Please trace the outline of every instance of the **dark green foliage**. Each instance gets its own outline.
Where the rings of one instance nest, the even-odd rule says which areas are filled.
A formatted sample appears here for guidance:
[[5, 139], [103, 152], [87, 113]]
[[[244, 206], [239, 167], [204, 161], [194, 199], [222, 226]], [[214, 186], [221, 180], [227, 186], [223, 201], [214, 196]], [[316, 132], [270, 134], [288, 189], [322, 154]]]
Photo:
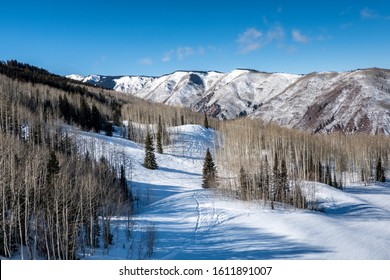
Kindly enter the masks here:
[[155, 156], [154, 152], [153, 141], [149, 131], [149, 129], [148, 128], [145, 140], [145, 150], [144, 167], [150, 169], [157, 169], [158, 167]]
[[241, 198], [244, 200], [248, 200], [249, 187], [248, 176], [245, 171], [245, 169], [241, 166], [239, 173], [239, 181], [241, 193]]
[[104, 128], [106, 136], [113, 136], [113, 126], [111, 122], [106, 122]]
[[334, 188], [338, 188], [341, 189], [341, 187], [339, 183], [337, 182], [336, 173], [337, 172], [334, 172], [333, 177], [332, 185]]
[[163, 128], [161, 120], [161, 116], [159, 114], [158, 121], [158, 125], [156, 139], [157, 153], [162, 154], [163, 154], [162, 138]]
[[100, 132], [101, 126], [101, 117], [100, 113], [95, 104], [92, 106], [91, 119], [91, 125], [94, 131], [98, 133]]
[[376, 181], [381, 182], [385, 182], [386, 180], [385, 175], [385, 171], [382, 165], [382, 160], [380, 156], [379, 156], [377, 161], [376, 168]]
[[309, 181], [314, 181], [315, 179], [315, 168], [312, 155], [310, 155], [308, 163], [308, 167], [307, 169], [308, 173], [307, 177]]
[[204, 188], [208, 188], [217, 187], [217, 171], [211, 154], [209, 148], [208, 148], [205, 155], [202, 173], [202, 187]]
[[120, 171], [119, 186], [123, 193], [124, 198], [128, 200], [129, 198], [131, 201], [131, 192], [129, 191], [127, 181], [125, 168], [122, 164], [120, 167]]
[[283, 157], [281, 164], [279, 176], [281, 192], [281, 198], [280, 196], [281, 201], [286, 203], [288, 202], [289, 194], [289, 184], [287, 170], [286, 162], [284, 158]]
[[280, 180], [279, 175], [279, 168], [278, 155], [275, 151], [274, 159], [273, 174], [273, 190], [271, 193], [272, 200], [279, 200], [281, 192]]
[[319, 160], [318, 165], [318, 182], [322, 183], [324, 182], [323, 175], [323, 169], [322, 164]]
[[113, 118], [112, 118], [114, 126], [115, 125], [120, 125], [121, 113], [121, 105], [117, 102], [115, 100], [111, 102], [111, 109], [113, 113]]
[[70, 80], [64, 77], [57, 75], [51, 73], [46, 70], [27, 64], [19, 62], [15, 60], [11, 60], [6, 62], [0, 60], [0, 74], [4, 74], [11, 78], [20, 80], [20, 81], [43, 84], [69, 92], [75, 94], [85, 95], [89, 95], [87, 90], [81, 84], [76, 86], [77, 82], [73, 81], [70, 84]]
[[81, 98], [79, 115], [79, 119], [81, 127], [84, 129], [90, 130], [92, 127], [92, 122], [91, 124], [92, 117], [90, 116], [92, 116], [90, 107], [89, 107], [84, 98]]
[[49, 160], [47, 166], [47, 177], [49, 178], [59, 173], [60, 169], [59, 167], [59, 163], [56, 155], [54, 151], [51, 151], [49, 156]]
[[60, 117], [62, 117], [68, 124], [72, 124], [73, 122], [77, 123], [79, 122], [77, 114], [77, 110], [76, 107], [69, 103], [68, 99], [65, 95], [64, 97], [60, 96], [59, 99], [59, 105]]
[[326, 166], [325, 173], [325, 184], [328, 184], [329, 186], [333, 186], [332, 178], [331, 173], [330, 167], [328, 163]]
[[207, 130], [209, 128], [208, 117], [207, 118], [207, 113], [204, 113], [204, 126]]

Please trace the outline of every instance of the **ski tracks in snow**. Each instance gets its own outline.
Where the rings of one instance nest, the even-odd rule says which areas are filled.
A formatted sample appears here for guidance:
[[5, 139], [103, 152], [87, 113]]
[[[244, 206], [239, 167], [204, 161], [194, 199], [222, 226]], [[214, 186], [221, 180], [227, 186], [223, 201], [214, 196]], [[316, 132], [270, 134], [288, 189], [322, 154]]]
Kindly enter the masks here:
[[177, 255], [181, 253], [189, 247], [198, 242], [202, 243], [202, 241], [207, 242], [208, 238], [214, 234], [212, 233], [219, 231], [219, 228], [230, 221], [242, 216], [247, 216], [251, 213], [234, 213], [225, 209], [217, 207], [215, 197], [217, 194], [209, 190], [200, 189], [198, 190], [194, 190], [191, 197], [195, 203], [194, 205], [196, 220], [192, 229], [187, 238], [178, 246], [161, 259], [173, 259]]

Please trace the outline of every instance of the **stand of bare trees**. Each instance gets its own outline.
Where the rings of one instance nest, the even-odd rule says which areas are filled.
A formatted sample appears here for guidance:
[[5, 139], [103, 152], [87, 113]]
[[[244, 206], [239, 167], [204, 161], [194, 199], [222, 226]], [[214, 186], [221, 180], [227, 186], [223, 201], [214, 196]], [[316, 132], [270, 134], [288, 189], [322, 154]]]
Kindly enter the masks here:
[[372, 183], [379, 178], [383, 181], [385, 172], [389, 166], [390, 140], [387, 136], [354, 135], [334, 134], [328, 135], [310, 134], [305, 132], [282, 128], [256, 120], [244, 119], [224, 122], [218, 126], [223, 140], [223, 149], [217, 150], [217, 163], [219, 170], [221, 186], [229, 189], [243, 199], [263, 199], [269, 201], [278, 201], [296, 206], [300, 208], [313, 207], [307, 201], [301, 186], [301, 181], [315, 181], [323, 183], [342, 189], [347, 183], [356, 182]]
[[[91, 113], [93, 106], [100, 108], [109, 119], [113, 116], [111, 108], [94, 97], [85, 97], [73, 96], [61, 90], [44, 85], [23, 82], [0, 75], [0, 198], [1, 202], [0, 217], [0, 255], [8, 258], [18, 254], [24, 259], [46, 258], [51, 259], [76, 259], [81, 252], [92, 251], [99, 246], [108, 247], [113, 238], [110, 229], [110, 218], [121, 211], [123, 207], [131, 207], [128, 194], [119, 178], [119, 173], [104, 159], [97, 160], [89, 156], [80, 154], [74, 140], [62, 129], [62, 124], [65, 120], [61, 113], [59, 100], [64, 96], [69, 96], [68, 101], [80, 114], [82, 105]], [[99, 244], [101, 239], [104, 244]]]
[[[11, 135], [0, 134], [0, 198], [2, 202], [0, 212], [0, 254], [10, 258], [14, 253], [19, 252], [22, 258], [75, 259], [78, 251], [87, 248], [91, 250], [99, 246], [100, 234], [103, 234], [103, 245], [107, 247], [110, 242], [109, 222], [111, 216], [118, 212], [126, 197], [123, 189], [119, 187], [116, 171], [104, 160], [97, 162], [74, 153], [68, 155], [60, 151], [54, 152], [43, 146], [27, 144]], [[103, 222], [103, 233], [101, 233], [98, 224], [98, 216]]]

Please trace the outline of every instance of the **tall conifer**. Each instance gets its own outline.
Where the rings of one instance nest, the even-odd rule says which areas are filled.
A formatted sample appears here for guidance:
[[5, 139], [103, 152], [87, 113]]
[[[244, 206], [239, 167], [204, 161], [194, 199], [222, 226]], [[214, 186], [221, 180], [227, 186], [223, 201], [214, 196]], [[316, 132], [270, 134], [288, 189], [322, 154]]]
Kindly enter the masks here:
[[153, 141], [149, 131], [149, 129], [147, 129], [147, 133], [145, 141], [145, 150], [144, 167], [150, 169], [157, 169], [158, 167], [155, 156], [154, 152]]
[[203, 176], [202, 187], [205, 188], [216, 187], [217, 185], [217, 174], [216, 167], [213, 160], [210, 152], [209, 149], [207, 149], [204, 161], [203, 170]]

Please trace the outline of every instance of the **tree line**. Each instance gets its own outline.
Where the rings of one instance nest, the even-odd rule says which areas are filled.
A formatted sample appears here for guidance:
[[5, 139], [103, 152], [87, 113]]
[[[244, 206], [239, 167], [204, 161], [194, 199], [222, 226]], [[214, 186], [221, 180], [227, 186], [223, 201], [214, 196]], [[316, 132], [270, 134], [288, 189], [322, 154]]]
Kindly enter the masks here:
[[280, 202], [293, 205], [299, 208], [316, 208], [315, 202], [308, 199], [308, 191], [305, 187], [305, 181], [313, 181], [323, 183], [342, 190], [345, 185], [354, 182], [366, 184], [386, 181], [385, 173], [389, 165], [390, 141], [388, 137], [383, 135], [355, 135], [337, 134], [323, 135], [282, 128], [259, 120], [239, 119], [220, 123], [219, 128], [223, 141], [223, 149], [219, 149], [216, 153], [216, 161], [219, 172], [220, 187], [233, 193], [238, 197], [245, 200], [260, 199], [271, 202]]
[[[63, 126], [64, 122], [78, 125], [84, 130], [100, 130], [104, 120], [111, 119], [115, 114], [112, 109], [113, 102], [106, 104], [85, 96], [76, 96], [47, 85], [27, 83], [23, 81], [0, 75], [0, 198], [1, 202], [0, 217], [0, 255], [10, 258], [17, 254], [26, 259], [46, 258], [51, 259], [77, 259], [82, 251], [92, 252], [96, 247], [107, 248], [113, 240], [110, 225], [111, 217], [123, 211], [131, 211], [131, 195], [128, 191], [126, 177], [123, 168], [116, 168], [105, 158], [98, 159], [89, 153], [81, 154], [79, 150], [79, 143], [69, 136]], [[63, 101], [66, 97], [69, 101], [65, 107]]]

